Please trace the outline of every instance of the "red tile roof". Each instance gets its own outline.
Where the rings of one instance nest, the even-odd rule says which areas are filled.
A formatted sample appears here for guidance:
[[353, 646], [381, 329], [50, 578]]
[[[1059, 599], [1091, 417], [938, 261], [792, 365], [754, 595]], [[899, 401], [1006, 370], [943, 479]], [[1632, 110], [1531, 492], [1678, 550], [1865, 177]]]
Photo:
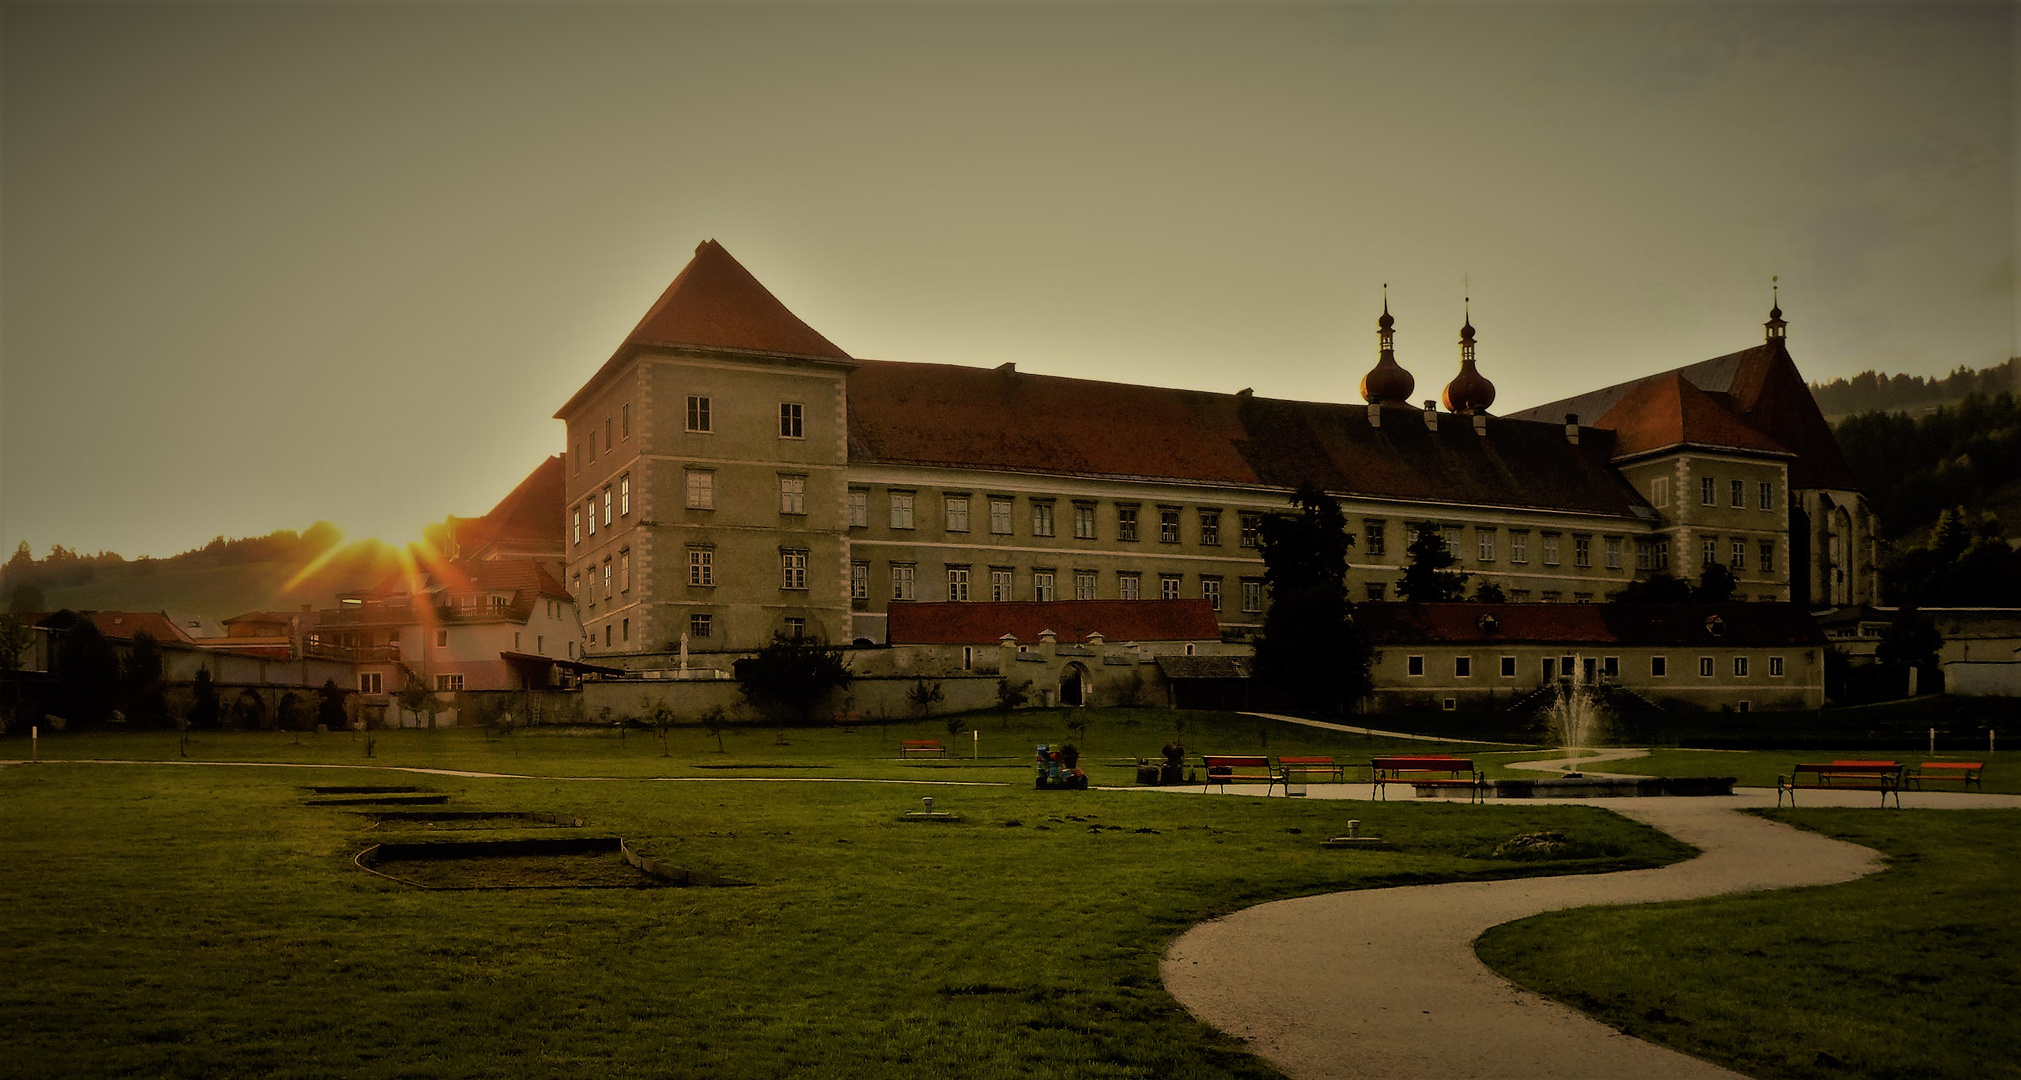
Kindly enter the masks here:
[[564, 529], [564, 472], [562, 455], [554, 455], [547, 458], [486, 514], [477, 518], [455, 518], [457, 552], [461, 555], [475, 554], [486, 546], [499, 541], [533, 541], [561, 545]]
[[188, 643], [194, 640], [161, 612], [93, 611], [84, 613], [104, 637], [116, 639], [129, 640], [142, 631], [148, 633], [159, 643], [167, 644]]
[[850, 462], [939, 466], [1041, 474], [1176, 480], [1291, 490], [1307, 479], [1336, 494], [1425, 502], [1539, 508], [1624, 516], [1654, 516], [1610, 464], [1611, 438], [1589, 430], [1579, 446], [1568, 443], [1561, 425], [1488, 417], [1488, 436], [1476, 435], [1471, 418], [1442, 412], [1437, 431], [1428, 430], [1418, 408], [1386, 407], [1380, 428], [1369, 425], [1367, 406], [1293, 401], [1026, 374], [1010, 370], [865, 360], [848, 376]]
[[1789, 454], [1779, 443], [1743, 422], [1730, 395], [1702, 390], [1687, 380], [1681, 372], [1674, 371], [1646, 379], [1631, 389], [1617, 404], [1595, 422], [1596, 426], [1614, 431], [1616, 459], [1686, 445], [1782, 455]]
[[1015, 634], [1020, 643], [1037, 644], [1043, 630], [1054, 630], [1059, 644], [1083, 644], [1090, 632], [1100, 632], [1108, 643], [1156, 641], [1219, 641], [1221, 632], [1211, 606], [1206, 600], [1089, 600], [1037, 602], [894, 602], [889, 605], [888, 641], [892, 644], [958, 644], [997, 645], [1003, 633]]
[[690, 347], [847, 362], [851, 357], [792, 313], [713, 238], [698, 246], [694, 255], [606, 363], [555, 415], [563, 419], [583, 397], [605, 382], [637, 348], [645, 347]]
[[1678, 375], [1696, 389], [1727, 396], [1736, 417], [1758, 436], [1795, 455], [1789, 466], [1791, 483], [1798, 488], [1861, 490], [1860, 486], [1782, 339], [1656, 375], [1621, 383], [1518, 412], [1514, 416], [1557, 422], [1567, 413], [1576, 413], [1589, 421], [1602, 416], [1625, 426], [1633, 421], [1617, 411], [1627, 397], [1650, 381]]
[[522, 620], [530, 611], [536, 599], [574, 600], [572, 596], [540, 561], [529, 557], [486, 560], [468, 559], [436, 564], [425, 569], [418, 584], [404, 571], [391, 574], [372, 590], [370, 595], [381, 600], [435, 589], [450, 595], [479, 592], [512, 592], [509, 610]]
[[[1365, 603], [1354, 606], [1354, 623], [1377, 644], [1528, 644], [1741, 647], [1781, 645], [1823, 647], [1825, 640], [1803, 605], [1778, 603], [1684, 604], [1588, 604]], [[1707, 630], [1708, 619], [1718, 618], [1719, 634]], [[1483, 616], [1494, 619], [1492, 631], [1482, 624]]]

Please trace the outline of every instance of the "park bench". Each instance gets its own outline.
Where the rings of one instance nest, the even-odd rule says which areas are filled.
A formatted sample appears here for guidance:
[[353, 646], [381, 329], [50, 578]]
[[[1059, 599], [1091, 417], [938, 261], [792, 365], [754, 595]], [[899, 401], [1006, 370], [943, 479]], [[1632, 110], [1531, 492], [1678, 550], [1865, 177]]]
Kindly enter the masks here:
[[1268, 756], [1253, 755], [1203, 755], [1202, 760], [1205, 767], [1205, 782], [1203, 792], [1210, 786], [1221, 785], [1225, 792], [1226, 783], [1264, 781], [1272, 787], [1281, 780], [1281, 775], [1271, 768]]
[[1778, 775], [1778, 807], [1784, 793], [1788, 793], [1791, 806], [1796, 806], [1796, 790], [1862, 790], [1879, 792], [1882, 807], [1886, 806], [1888, 794], [1894, 792], [1897, 808], [1903, 780], [1903, 767], [1895, 761], [1863, 760], [1838, 760], [1825, 763], [1800, 763], [1793, 766], [1790, 774]]
[[1421, 795], [1426, 788], [1467, 788], [1472, 802], [1483, 799], [1486, 786], [1484, 772], [1476, 771], [1471, 760], [1442, 755], [1376, 757], [1370, 761], [1372, 780], [1377, 796], [1386, 799], [1386, 785], [1390, 783], [1405, 783], [1413, 785]]
[[1961, 784], [1961, 789], [1968, 791], [1975, 787], [1983, 791], [1982, 780], [1983, 762], [1922, 762], [1914, 772], [1907, 773], [1905, 779], [1921, 790], [1924, 781], [1957, 782]]
[[1278, 760], [1281, 777], [1288, 782], [1293, 772], [1298, 772], [1309, 778], [1314, 775], [1329, 775], [1337, 781], [1344, 781], [1344, 766], [1331, 756], [1280, 756]]
[[924, 739], [914, 739], [910, 740], [902, 740], [899, 748], [902, 758], [921, 756], [946, 756], [946, 750], [942, 743], [936, 740]]

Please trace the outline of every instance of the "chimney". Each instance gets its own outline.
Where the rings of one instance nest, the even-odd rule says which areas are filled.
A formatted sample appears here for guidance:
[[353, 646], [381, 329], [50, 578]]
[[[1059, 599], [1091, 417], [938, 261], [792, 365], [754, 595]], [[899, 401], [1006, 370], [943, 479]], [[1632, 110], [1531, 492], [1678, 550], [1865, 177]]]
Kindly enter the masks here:
[[1085, 643], [1098, 658], [1104, 654], [1105, 638], [1101, 631], [1089, 630], [1085, 636]]
[[1482, 413], [1476, 413], [1473, 417], [1473, 424], [1477, 436], [1486, 437], [1488, 424], [1486, 415]]
[[1577, 414], [1567, 413], [1565, 417], [1565, 429], [1567, 441], [1573, 445], [1578, 445], [1580, 440], [1579, 425], [1579, 419]]
[[1040, 655], [1047, 660], [1053, 659], [1056, 654], [1057, 634], [1049, 629], [1043, 629], [1039, 635], [1040, 645]]
[[1372, 428], [1380, 428], [1381, 424], [1381, 407], [1379, 403], [1372, 402], [1367, 405], [1367, 410], [1368, 422]]
[[1428, 430], [1434, 431], [1438, 430], [1438, 418], [1435, 401], [1427, 398], [1423, 403], [1423, 411], [1424, 421]]
[[1007, 362], [998, 366], [995, 371], [1002, 374], [1016, 374], [1015, 362]]

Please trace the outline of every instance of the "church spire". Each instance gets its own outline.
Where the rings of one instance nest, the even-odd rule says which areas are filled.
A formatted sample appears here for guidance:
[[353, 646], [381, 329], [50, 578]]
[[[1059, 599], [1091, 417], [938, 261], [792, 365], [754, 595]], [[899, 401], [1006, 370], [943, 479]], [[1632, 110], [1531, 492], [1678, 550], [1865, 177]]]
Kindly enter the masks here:
[[1394, 356], [1393, 335], [1394, 320], [1387, 309], [1387, 287], [1385, 282], [1382, 313], [1378, 320], [1378, 335], [1379, 355], [1377, 365], [1363, 377], [1360, 389], [1364, 400], [1371, 404], [1407, 404], [1415, 386], [1415, 379], [1398, 364]]
[[1769, 320], [1765, 323], [1766, 341], [1772, 343], [1786, 338], [1786, 330], [1787, 324], [1782, 317], [1782, 312], [1779, 306], [1779, 276], [1772, 276], [1772, 307]]
[[1460, 332], [1460, 371], [1446, 387], [1442, 395], [1446, 409], [1456, 413], [1485, 413], [1494, 400], [1496, 392], [1493, 383], [1480, 374], [1476, 368], [1475, 347], [1476, 332], [1470, 321], [1470, 297], [1465, 300], [1463, 327]]

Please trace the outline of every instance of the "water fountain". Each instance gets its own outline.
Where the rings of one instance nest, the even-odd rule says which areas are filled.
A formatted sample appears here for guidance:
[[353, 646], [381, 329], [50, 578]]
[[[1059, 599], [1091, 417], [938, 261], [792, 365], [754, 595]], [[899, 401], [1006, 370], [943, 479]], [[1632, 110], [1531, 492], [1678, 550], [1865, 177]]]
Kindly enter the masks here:
[[[1731, 795], [1735, 778], [1683, 778], [1586, 776], [1573, 761], [1569, 761], [1558, 777], [1541, 779], [1510, 779], [1493, 781], [1497, 798], [1523, 798], [1542, 797], [1581, 798], [1671, 795]], [[1570, 760], [1582, 751], [1598, 747], [1606, 736], [1608, 718], [1594, 684], [1586, 677], [1587, 659], [1575, 656], [1557, 686], [1553, 702], [1543, 713], [1549, 734]]]

